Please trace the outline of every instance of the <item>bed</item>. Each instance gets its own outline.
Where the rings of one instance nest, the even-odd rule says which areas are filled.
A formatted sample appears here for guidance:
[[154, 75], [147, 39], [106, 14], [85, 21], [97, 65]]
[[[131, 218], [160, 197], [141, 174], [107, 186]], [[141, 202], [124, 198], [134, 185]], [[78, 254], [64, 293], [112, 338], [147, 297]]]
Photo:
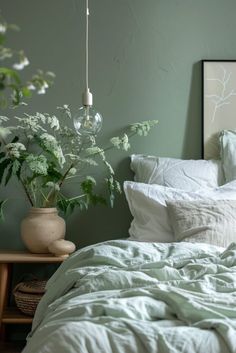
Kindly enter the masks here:
[[40, 304], [34, 322], [33, 329], [24, 353], [84, 353], [101, 352], [105, 353], [130, 352], [142, 353], [147, 352], [193, 352], [223, 353], [236, 351], [236, 245], [232, 244], [227, 250], [218, 247], [205, 244], [179, 243], [160, 244], [122, 240], [110, 241], [85, 248], [74, 254], [62, 265], [48, 283], [48, 290]]
[[133, 217], [129, 232], [130, 239], [108, 241], [81, 249], [69, 257], [47, 283], [47, 290], [37, 309], [28, 342], [22, 353], [196, 353], [236, 353], [236, 177], [236, 132], [232, 130], [220, 132], [218, 138], [222, 159], [191, 161], [151, 156], [135, 155], [131, 157], [131, 167], [135, 173], [134, 181], [125, 181], [124, 188], [128, 204]]

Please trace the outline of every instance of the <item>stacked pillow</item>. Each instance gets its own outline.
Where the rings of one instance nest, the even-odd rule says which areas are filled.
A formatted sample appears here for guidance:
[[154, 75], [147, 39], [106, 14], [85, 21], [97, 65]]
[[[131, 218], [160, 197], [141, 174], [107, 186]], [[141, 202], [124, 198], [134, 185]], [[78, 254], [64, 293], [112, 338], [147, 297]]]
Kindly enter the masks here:
[[131, 158], [131, 168], [135, 174], [135, 182], [128, 181], [124, 183], [124, 188], [126, 196], [133, 218], [129, 232], [132, 240], [165, 242], [182, 241], [204, 242], [224, 247], [236, 240], [236, 187], [236, 180], [222, 186], [224, 182], [224, 175], [222, 169], [222, 165], [220, 161], [192, 160], [188, 161], [171, 158], [160, 158], [152, 156], [134, 155]]
[[212, 200], [208, 199], [203, 201], [199, 200], [190, 202], [184, 201], [168, 202], [167, 205], [172, 226], [174, 232], [175, 240], [179, 241], [202, 242], [225, 247], [231, 243], [236, 241], [236, 200]]
[[185, 160], [173, 158], [164, 158], [152, 156], [138, 155], [131, 155], [131, 168], [135, 174], [134, 179], [135, 181], [144, 183], [161, 185], [176, 188], [183, 189], [186, 191], [196, 191], [202, 188], [213, 188], [222, 185], [224, 182], [224, 176], [221, 161], [217, 160]]

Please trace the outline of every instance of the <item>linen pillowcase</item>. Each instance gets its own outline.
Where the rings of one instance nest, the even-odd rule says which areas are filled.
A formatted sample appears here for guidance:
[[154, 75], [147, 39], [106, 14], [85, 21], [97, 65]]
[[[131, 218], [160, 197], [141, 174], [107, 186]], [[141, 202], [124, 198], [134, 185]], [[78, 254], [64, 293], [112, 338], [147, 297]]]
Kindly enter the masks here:
[[151, 185], [129, 181], [124, 182], [124, 189], [125, 193], [133, 219], [130, 226], [129, 232], [131, 239], [141, 241], [164, 242], [171, 242], [175, 241], [173, 232], [167, 209], [167, 201], [189, 201], [210, 199], [211, 200], [221, 200], [223, 199], [236, 200], [236, 181], [224, 185], [218, 188], [201, 190], [198, 192], [189, 192], [178, 189], [170, 188], [158, 185]]
[[223, 130], [220, 135], [219, 139], [220, 145], [221, 155], [223, 167], [224, 172], [226, 181], [229, 182], [236, 179], [236, 131], [230, 130]]
[[226, 247], [233, 242], [236, 242], [236, 200], [213, 200], [203, 201], [185, 201], [167, 202], [167, 206], [174, 234], [175, 241], [199, 242], [206, 243], [223, 247]]
[[214, 188], [224, 184], [224, 178], [221, 160], [186, 160], [171, 158], [165, 158], [152, 156], [138, 155], [131, 155], [131, 168], [135, 174], [134, 180], [138, 182], [153, 184], [157, 184], [170, 187], [182, 189], [188, 191], [196, 191], [202, 188]]

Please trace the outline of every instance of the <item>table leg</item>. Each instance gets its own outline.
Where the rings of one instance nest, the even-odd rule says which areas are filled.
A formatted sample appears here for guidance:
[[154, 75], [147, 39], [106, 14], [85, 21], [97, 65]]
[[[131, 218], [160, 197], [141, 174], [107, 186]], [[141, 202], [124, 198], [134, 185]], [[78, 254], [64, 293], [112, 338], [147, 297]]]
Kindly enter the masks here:
[[7, 305], [8, 298], [8, 294], [10, 282], [10, 274], [11, 266], [10, 264], [2, 263], [0, 265], [0, 341], [3, 341], [5, 338], [5, 325], [2, 324], [2, 319], [4, 310]]

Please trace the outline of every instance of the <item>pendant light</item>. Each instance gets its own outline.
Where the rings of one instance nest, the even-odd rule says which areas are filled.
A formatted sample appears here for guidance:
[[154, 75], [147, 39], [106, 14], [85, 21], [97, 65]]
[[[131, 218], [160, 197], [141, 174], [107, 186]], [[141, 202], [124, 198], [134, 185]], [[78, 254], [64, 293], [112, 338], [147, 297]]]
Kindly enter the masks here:
[[102, 126], [102, 118], [101, 114], [94, 109], [93, 104], [93, 96], [90, 91], [88, 82], [89, 80], [89, 39], [89, 3], [88, 5], [89, 0], [86, 0], [86, 46], [85, 50], [86, 72], [86, 86], [85, 91], [82, 96], [82, 102], [83, 106], [78, 109], [74, 117], [74, 126], [76, 131], [81, 138], [86, 138], [92, 135], [95, 136], [100, 130]]

